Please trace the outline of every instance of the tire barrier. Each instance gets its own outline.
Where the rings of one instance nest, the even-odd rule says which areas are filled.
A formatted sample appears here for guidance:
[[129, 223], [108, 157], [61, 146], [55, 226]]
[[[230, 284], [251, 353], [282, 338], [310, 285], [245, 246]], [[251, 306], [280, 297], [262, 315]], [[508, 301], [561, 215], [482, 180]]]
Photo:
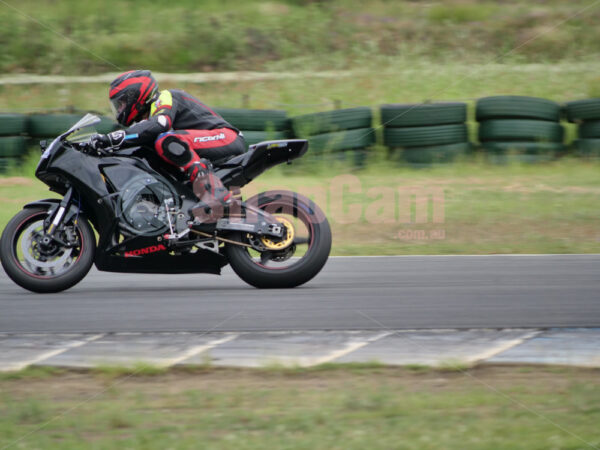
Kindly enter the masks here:
[[584, 139], [600, 139], [600, 120], [595, 120], [593, 121], [584, 122], [579, 125], [578, 132], [578, 137]]
[[[86, 113], [76, 114], [14, 114], [6, 113], [0, 114], [0, 173], [4, 173], [12, 168], [16, 167], [21, 163], [29, 148], [39, 148], [39, 141], [44, 140], [50, 140], [65, 132]], [[100, 133], [108, 133], [118, 128], [117, 122], [107, 117], [102, 117], [100, 123], [96, 125], [96, 130]]]
[[[36, 138], [53, 138], [65, 132], [81, 118], [84, 114], [32, 114], [29, 118], [28, 135]], [[104, 134], [108, 133], [117, 129], [118, 125], [115, 121], [107, 117], [102, 117], [100, 123], [95, 126], [97, 132]]]
[[254, 131], [250, 130], [248, 131], [242, 131], [244, 137], [248, 145], [252, 145], [256, 144], [260, 142], [272, 140], [277, 140], [289, 138], [289, 133], [282, 131]]
[[3, 174], [10, 171], [10, 170], [19, 166], [20, 160], [19, 158], [4, 157], [0, 157], [0, 174]]
[[336, 158], [343, 159], [347, 156], [343, 153], [351, 154], [354, 165], [361, 166], [365, 164], [368, 151], [376, 142], [375, 131], [373, 127], [373, 115], [370, 107], [356, 107], [322, 112], [297, 116], [291, 119], [293, 132], [296, 137], [309, 139], [309, 155], [320, 157], [327, 153], [337, 154]]
[[588, 99], [575, 101], [566, 103], [565, 108], [565, 115], [568, 121], [578, 124], [578, 139], [574, 141], [573, 146], [576, 155], [585, 158], [600, 159], [600, 98]]
[[468, 153], [472, 150], [472, 145], [467, 142], [459, 142], [461, 143], [432, 146], [414, 147], [404, 148], [400, 158], [411, 166], [426, 166], [436, 164], [450, 163], [454, 161], [458, 158]]
[[260, 110], [244, 109], [222, 108], [214, 108], [214, 111], [220, 115], [228, 122], [240, 130], [241, 130], [248, 145], [253, 145], [263, 141], [285, 139], [291, 137], [291, 124], [286, 112], [282, 110]]
[[573, 146], [575, 150], [575, 154], [580, 157], [594, 159], [600, 159], [600, 139], [578, 139], [574, 141]]
[[467, 142], [468, 138], [467, 128], [466, 124], [454, 124], [452, 125], [438, 125], [417, 127], [395, 128], [386, 128], [384, 131], [384, 142], [390, 147], [399, 147], [404, 148], [453, 144]]
[[0, 173], [4, 173], [19, 165], [22, 158], [27, 151], [27, 143], [28, 139], [24, 136], [4, 136], [0, 138]]
[[476, 104], [475, 118], [479, 123], [478, 136], [481, 146], [488, 160], [493, 163], [503, 164], [511, 161], [527, 163], [544, 162], [554, 159], [557, 154], [566, 151], [563, 142], [565, 133], [564, 128], [560, 123], [561, 107], [558, 103], [548, 100], [539, 98], [522, 96], [496, 96], [479, 99]]
[[479, 138], [480, 142], [492, 141], [503, 142], [519, 141], [532, 142], [562, 142], [564, 135], [564, 127], [558, 123], [536, 120], [497, 119], [499, 120], [487, 120], [480, 123], [479, 132]]
[[562, 143], [552, 142], [521, 142], [517, 141], [505, 142], [499, 142], [489, 141], [481, 144], [486, 154], [487, 160], [495, 164], [506, 164], [512, 162], [528, 163], [545, 162], [553, 160], [557, 154], [565, 151], [565, 147]]
[[28, 127], [28, 116], [24, 114], [18, 114], [2, 113], [0, 116], [0, 136], [12, 136], [19, 135], [27, 133]]
[[[524, 96], [494, 96], [477, 99], [474, 115], [479, 125], [477, 133], [479, 145], [489, 161], [496, 163], [549, 161], [568, 150], [564, 143], [565, 131], [560, 121], [561, 115], [568, 121], [577, 125], [577, 138], [572, 144], [576, 156], [600, 160], [600, 98], [571, 101], [561, 105], [551, 100]], [[309, 139], [310, 154], [320, 158], [326, 151], [341, 155], [359, 154], [363, 163], [369, 149], [375, 145], [376, 135], [371, 107], [355, 107], [290, 117], [282, 110], [269, 110], [218, 108], [213, 109], [243, 132], [249, 146], [262, 141], [284, 139], [296, 137]], [[398, 160], [416, 166], [453, 162], [462, 155], [469, 154], [475, 145], [468, 142], [467, 105], [458, 101], [417, 104], [385, 104], [380, 106], [380, 122], [383, 128], [383, 143]], [[83, 116], [82, 112], [78, 114], [34, 114], [0, 113], [0, 173], [18, 165], [30, 147], [37, 146], [42, 139], [52, 139], [64, 132]], [[103, 116], [95, 129], [100, 133], [107, 133], [119, 128], [115, 120]]]
[[[85, 115], [84, 112], [79, 114], [33, 114], [29, 116], [28, 127], [28, 133], [31, 138], [30, 144], [34, 147], [39, 148], [39, 144], [41, 140], [51, 141], [59, 135], [65, 132]], [[110, 117], [103, 116], [98, 124], [95, 125], [96, 132], [103, 134], [109, 133], [119, 129], [119, 125]]]
[[433, 103], [429, 104], [392, 104], [382, 105], [380, 109], [382, 123], [384, 127], [384, 144], [390, 148], [390, 152], [394, 158], [414, 166], [425, 166], [433, 164], [448, 163], [470, 151], [471, 146], [468, 142], [468, 129], [465, 123], [467, 118], [467, 105], [463, 103]]
[[365, 107], [352, 108], [335, 110], [297, 116], [292, 118], [292, 127], [295, 135], [301, 137], [306, 136], [312, 136], [341, 131], [348, 130], [368, 128], [372, 127], [372, 112], [371, 108]]
[[381, 122], [384, 127], [388, 128], [411, 127], [437, 125], [462, 124], [466, 122], [467, 116], [467, 105], [464, 103], [434, 103], [430, 104], [420, 104], [416, 105], [408, 104], [393, 104], [383, 105], [380, 107], [381, 115]]
[[526, 119], [541, 120], [553, 122], [560, 122], [561, 108], [559, 104], [555, 102], [541, 98], [521, 96], [493, 96], [479, 99], [476, 106], [476, 120], [479, 122], [492, 119]]
[[0, 137], [0, 158], [5, 158], [9, 157], [16, 158], [23, 156], [27, 150], [27, 138], [23, 136], [11, 136], [7, 137]]
[[600, 120], [600, 98], [596, 98], [594, 99], [588, 99], [569, 102], [565, 104], [565, 112], [567, 120], [574, 123], [579, 123], [591, 120]]
[[349, 150], [364, 149], [372, 146], [375, 142], [375, 130], [370, 127], [368, 128], [361, 128], [313, 135], [308, 137], [309, 145], [309, 149], [316, 153], [322, 153], [326, 151], [336, 152]]
[[214, 108], [214, 111], [220, 115], [228, 122], [240, 130], [249, 131], [273, 131], [288, 132], [290, 129], [290, 121], [285, 111], [279, 110], [259, 110], [243, 109], [221, 108]]

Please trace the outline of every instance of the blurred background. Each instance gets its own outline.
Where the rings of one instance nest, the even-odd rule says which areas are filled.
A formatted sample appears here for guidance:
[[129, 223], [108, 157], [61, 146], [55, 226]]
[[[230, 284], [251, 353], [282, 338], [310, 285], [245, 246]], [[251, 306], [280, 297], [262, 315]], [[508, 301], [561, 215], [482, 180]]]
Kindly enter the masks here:
[[[594, 1], [487, 1], [283, 0], [138, 2], [111, 0], [97, 2], [26, 0], [1, 4], [0, 111], [21, 123], [20, 128], [0, 129], [5, 148], [0, 164], [6, 175], [31, 177], [38, 159], [37, 142], [60, 132], [88, 110], [109, 116], [108, 84], [115, 75], [127, 69], [152, 69], [162, 88], [182, 88], [203, 100], [244, 131], [250, 143], [273, 138], [306, 137], [312, 142], [309, 154], [293, 166], [276, 168], [256, 182], [256, 188], [277, 186], [318, 191], [321, 201], [333, 217], [335, 254], [600, 252], [597, 203], [600, 190], [597, 175], [600, 140], [600, 101], [584, 103], [600, 95], [599, 29], [600, 9]], [[443, 193], [444, 224], [415, 224], [415, 205], [409, 212], [401, 211], [399, 194], [385, 197], [368, 189], [384, 187], [424, 193], [432, 186]], [[360, 183], [356, 193], [344, 196], [343, 212], [352, 201], [363, 205], [362, 215], [350, 225], [336, 219], [331, 202], [332, 178], [350, 172]], [[2, 197], [14, 200], [0, 217], [2, 226], [26, 198], [38, 196], [41, 188], [33, 179], [25, 188], [4, 181]], [[260, 129], [248, 127], [246, 117], [262, 117]], [[369, 215], [380, 216], [377, 235], [372, 234]], [[109, 130], [114, 124], [108, 116], [105, 123]]]
[[[333, 231], [332, 255], [600, 253], [600, 0], [0, 0], [0, 230], [27, 202], [55, 195], [33, 176], [40, 154], [39, 141], [57, 136], [88, 111], [103, 115], [102, 133], [117, 127], [109, 113], [108, 83], [123, 70], [151, 69], [162, 89], [183, 88], [218, 111], [243, 131], [250, 143], [273, 138], [306, 137], [310, 142], [309, 153], [289, 166], [277, 166], [243, 189], [249, 195], [272, 187], [296, 190], [314, 199], [327, 213]], [[18, 372], [0, 373], [0, 448], [446, 449], [554, 449], [599, 448], [599, 369], [541, 365], [473, 365], [447, 357], [450, 346], [468, 349], [474, 338], [457, 330], [463, 341], [454, 341], [436, 329], [404, 341], [405, 334], [385, 329], [389, 319], [473, 323], [499, 335], [494, 315], [541, 323], [549, 330], [520, 330], [533, 337], [539, 333], [561, 333], [553, 328], [579, 314], [578, 327], [598, 324], [595, 256], [553, 257], [554, 270], [542, 258], [371, 258], [355, 264], [358, 269], [343, 269], [350, 258], [332, 260], [329, 275], [291, 293], [257, 291], [219, 279], [206, 289], [202, 279], [187, 278], [193, 290], [179, 284], [182, 278], [119, 278], [111, 273], [110, 283], [92, 273], [88, 285], [53, 297], [28, 297], [5, 277], [0, 285], [4, 365], [11, 357], [27, 359], [36, 346], [6, 332], [8, 323], [22, 324], [24, 332], [51, 331], [58, 321], [80, 331], [109, 355], [119, 358], [130, 340], [135, 358], [169, 356], [187, 351], [179, 339], [191, 339], [186, 333], [162, 333], [167, 345], [152, 347], [152, 330], [181, 330], [186, 323], [203, 332], [232, 326], [229, 308], [241, 308], [240, 323], [280, 329], [277, 317], [293, 318], [289, 348], [306, 348], [312, 360], [320, 361], [318, 344], [299, 333], [296, 320], [338, 324], [352, 314], [374, 327], [363, 311], [380, 315], [381, 331], [395, 338], [378, 348], [422, 357], [423, 344], [442, 354], [435, 369], [420, 363], [386, 367], [378, 362], [282, 367], [276, 359], [252, 370], [214, 367], [210, 351], [194, 353], [197, 366], [168, 368], [141, 363], [132, 367], [100, 366], [90, 370], [43, 366], [43, 360], [70, 350], [85, 356], [84, 342], [51, 347], [53, 339], [69, 343], [67, 334], [33, 335], [42, 354], [37, 362]], [[585, 329], [576, 341], [568, 328], [562, 348], [545, 334], [532, 344], [533, 352], [581, 355], [586, 364], [598, 366], [598, 329]], [[248, 349], [262, 348], [251, 332], [230, 343], [243, 364]], [[285, 355], [286, 349], [274, 335], [264, 334], [264, 347]], [[86, 324], [96, 325], [103, 335], [90, 336]], [[344, 340], [333, 338], [336, 352], [347, 348]], [[485, 359], [502, 351], [486, 347]], [[206, 330], [199, 325], [205, 320], [217, 322]], [[508, 335], [508, 348], [522, 341]], [[149, 330], [140, 335], [118, 331]], [[367, 278], [362, 291], [353, 288]]]

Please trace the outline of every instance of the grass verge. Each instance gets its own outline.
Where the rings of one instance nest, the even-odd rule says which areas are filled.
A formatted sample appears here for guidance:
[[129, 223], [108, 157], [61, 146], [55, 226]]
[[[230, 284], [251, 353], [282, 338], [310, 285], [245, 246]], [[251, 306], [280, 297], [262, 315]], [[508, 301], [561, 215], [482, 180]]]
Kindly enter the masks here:
[[[337, 107], [374, 106], [389, 103], [419, 103], [427, 101], [464, 101], [471, 103], [478, 98], [493, 95], [521, 95], [542, 97], [561, 102], [597, 96], [600, 91], [599, 63], [592, 59], [581, 62], [532, 63], [514, 62], [501, 63], [492, 57], [474, 65], [459, 58], [444, 62], [423, 58], [411, 59], [370, 55], [369, 62], [350, 66], [348, 76], [333, 78], [313, 77], [258, 81], [240, 81], [227, 77], [226, 81], [198, 84], [169, 82], [157, 79], [161, 89], [184, 89], [212, 107], [275, 109], [285, 109], [291, 116], [333, 109]], [[0, 111], [25, 112], [52, 110], [71, 107], [110, 114], [107, 83], [65, 84], [0, 86]], [[474, 139], [476, 128], [472, 122], [471, 130]]]
[[286, 448], [293, 449], [361, 449], [418, 448], [422, 449], [507, 448], [518, 449], [583, 448], [600, 445], [597, 424], [600, 419], [600, 385], [598, 371], [571, 368], [482, 366], [462, 372], [365, 366], [346, 370], [331, 367], [318, 370], [290, 370], [176, 369], [152, 376], [126, 376], [107, 382], [106, 378], [95, 372], [65, 372], [46, 379], [0, 379], [0, 447], [18, 441], [19, 448], [73, 449], [78, 448], [197, 448], [200, 442], [207, 448], [226, 449]]
[[[517, 165], [493, 166], [475, 162], [467, 162], [424, 170], [413, 170], [376, 161], [359, 171], [340, 162], [328, 165], [277, 167], [243, 189], [247, 195], [271, 188], [291, 189], [309, 196], [326, 211], [333, 229], [333, 255], [346, 255], [544, 253], [600, 253], [600, 218], [597, 206], [600, 196], [600, 183], [597, 164], [567, 159], [553, 163], [535, 166]], [[27, 177], [0, 178], [0, 229], [26, 202], [52, 196], [41, 182]]]
[[57, 4], [28, 0], [5, 2], [1, 10], [3, 53], [0, 57], [0, 71], [5, 72], [72, 73], [91, 73], [135, 66], [165, 71], [258, 70], [273, 68], [310, 70], [346, 66], [360, 61], [368, 64], [374, 55], [400, 58], [408, 54], [437, 60], [452, 61], [458, 57], [476, 62], [501, 52], [505, 59], [541, 62], [594, 57], [596, 53], [598, 11], [586, 0], [559, 1], [553, 0], [532, 4], [523, 0], [508, 0], [501, 5], [492, 1], [460, 0], [421, 2], [373, 0], [366, 2], [355, 0], [248, 0], [242, 3], [232, 0], [204, 0], [201, 7], [192, 0], [173, 2], [157, 1], [149, 8], [142, 4], [112, 0], [96, 4], [65, 0]]

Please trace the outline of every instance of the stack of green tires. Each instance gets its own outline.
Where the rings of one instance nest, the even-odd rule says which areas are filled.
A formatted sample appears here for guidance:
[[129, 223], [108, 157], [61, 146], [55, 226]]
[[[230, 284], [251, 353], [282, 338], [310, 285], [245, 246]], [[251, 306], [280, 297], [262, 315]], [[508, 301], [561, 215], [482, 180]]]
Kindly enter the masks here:
[[414, 104], [390, 104], [381, 106], [381, 121], [384, 128], [384, 144], [390, 149], [390, 153], [402, 161], [412, 166], [427, 166], [440, 163], [448, 163], [469, 152], [471, 147], [468, 141], [466, 103], [460, 103], [448, 102], [446, 103]]
[[558, 103], [545, 99], [522, 96], [494, 96], [478, 99], [476, 106], [476, 119], [479, 123], [479, 129], [478, 134], [480, 143], [490, 162], [503, 164], [509, 162], [517, 162], [532, 163], [550, 161], [565, 150], [564, 141], [564, 127], [560, 124], [561, 108]]
[[[28, 134], [32, 139], [33, 145], [38, 146], [40, 141], [45, 140], [52, 140], [66, 131], [83, 117], [86, 113], [74, 114], [43, 114], [30, 114], [28, 124]], [[119, 128], [117, 123], [112, 118], [106, 117], [101, 117], [101, 122], [95, 125], [95, 128], [98, 133], [105, 134], [115, 130]]]
[[253, 145], [265, 141], [286, 139], [290, 137], [290, 121], [285, 111], [279, 110], [260, 110], [244, 109], [222, 108], [215, 108], [215, 112], [222, 116], [225, 120], [242, 132], [248, 145]]
[[366, 158], [367, 150], [375, 144], [375, 134], [372, 125], [372, 110], [368, 106], [351, 108], [328, 111], [297, 116], [292, 118], [292, 127], [296, 137], [309, 139], [309, 154], [318, 159], [322, 159], [324, 154], [333, 153], [344, 156], [349, 154], [353, 156], [355, 164], [362, 165]]
[[27, 139], [24, 135], [27, 131], [28, 116], [22, 114], [0, 113], [0, 173], [4, 173], [10, 169], [17, 166], [27, 151]]
[[565, 106], [565, 111], [568, 122], [579, 123], [578, 132], [578, 138], [574, 142], [575, 153], [579, 156], [587, 158], [600, 159], [600, 98], [596, 98], [569, 102]]

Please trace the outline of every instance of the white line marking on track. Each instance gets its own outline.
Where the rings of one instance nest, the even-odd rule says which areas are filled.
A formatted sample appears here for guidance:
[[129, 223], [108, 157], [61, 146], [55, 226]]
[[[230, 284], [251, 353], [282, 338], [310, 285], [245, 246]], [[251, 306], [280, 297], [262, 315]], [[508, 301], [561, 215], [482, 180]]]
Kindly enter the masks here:
[[217, 346], [231, 341], [237, 338], [240, 334], [233, 334], [220, 339], [214, 340], [206, 344], [192, 347], [186, 351], [178, 357], [170, 359], [161, 364], [167, 367], [173, 366], [182, 362], [205, 351], [209, 350]]
[[346, 347], [339, 350], [334, 351], [327, 355], [319, 358], [315, 358], [311, 360], [305, 360], [303, 366], [310, 366], [322, 364], [332, 361], [355, 351], [361, 348], [366, 346], [371, 343], [379, 340], [394, 333], [395, 332], [390, 331], [388, 332], [381, 333], [368, 339], [364, 341], [355, 342], [349, 343]]
[[71, 343], [61, 348], [49, 351], [40, 355], [35, 358], [28, 361], [18, 363], [11, 365], [6, 366], [1, 368], [0, 371], [17, 371], [22, 370], [29, 366], [40, 362], [63, 353], [69, 350], [80, 347], [86, 344], [99, 339], [105, 336], [105, 334], [99, 334], [88, 337], [81, 341]]
[[522, 337], [507, 341], [497, 346], [467, 358], [467, 361], [474, 363], [474, 362], [483, 361], [491, 358], [516, 346], [521, 344], [526, 341], [536, 336], [542, 332], [541, 330], [537, 330], [528, 333]]

